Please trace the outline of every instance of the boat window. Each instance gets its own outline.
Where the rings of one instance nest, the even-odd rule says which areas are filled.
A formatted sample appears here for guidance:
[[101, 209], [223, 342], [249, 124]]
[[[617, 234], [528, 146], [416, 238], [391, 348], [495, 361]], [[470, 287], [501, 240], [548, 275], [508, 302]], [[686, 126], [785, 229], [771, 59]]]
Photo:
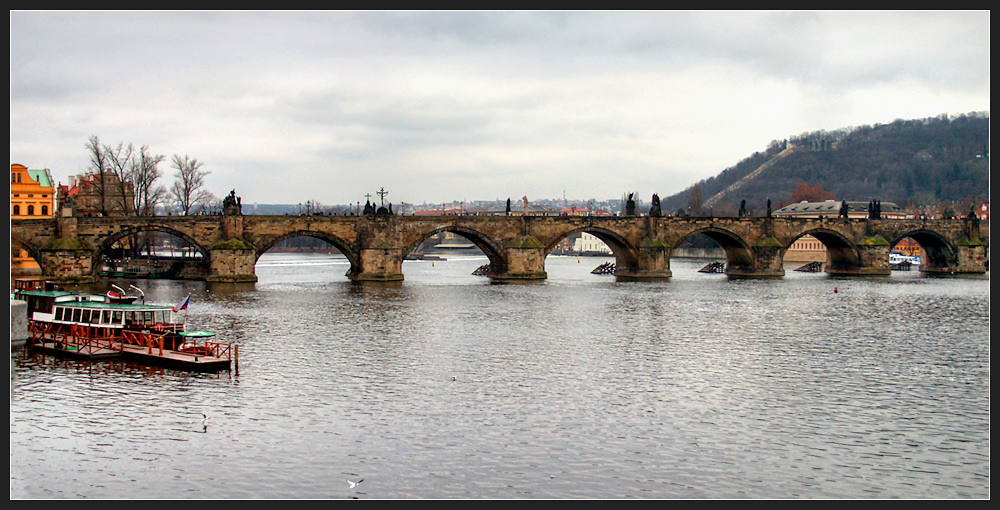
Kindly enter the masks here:
[[164, 317], [164, 312], [160, 311], [156, 311], [158, 312], [155, 312], [156, 318], [156, 322], [161, 324], [167, 322]]
[[104, 310], [102, 313], [102, 318], [101, 322], [105, 324], [110, 324], [111, 322], [111, 310]]
[[80, 322], [82, 311], [81, 309], [74, 309], [73, 311], [72, 318], [72, 322]]
[[81, 320], [78, 322], [89, 323], [90, 319], [91, 311], [87, 309], [83, 309], [82, 312]]
[[99, 310], [93, 310], [92, 312], [91, 323], [96, 324], [100, 323], [101, 321], [101, 311]]
[[47, 297], [39, 301], [36, 311], [43, 311], [47, 313], [51, 312], [53, 308], [55, 300], [54, 298], [49, 298]]
[[55, 320], [58, 321], [62, 321], [63, 319], [64, 308], [60, 307], [57, 307], [55, 311]]
[[123, 315], [123, 311], [114, 311], [113, 314], [112, 323], [115, 324], [122, 324]]
[[153, 323], [153, 312], [151, 311], [145, 311], [144, 314], [144, 323], [149, 324]]

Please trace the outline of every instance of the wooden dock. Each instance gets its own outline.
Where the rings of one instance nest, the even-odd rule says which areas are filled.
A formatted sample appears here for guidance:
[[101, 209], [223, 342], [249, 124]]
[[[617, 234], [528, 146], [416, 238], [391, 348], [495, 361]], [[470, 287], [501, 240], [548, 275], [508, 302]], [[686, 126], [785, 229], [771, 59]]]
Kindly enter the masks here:
[[29, 344], [32, 350], [39, 352], [73, 358], [77, 359], [92, 360], [96, 360], [118, 358], [122, 357], [122, 352], [110, 346], [106, 346], [82, 347], [78, 345], [68, 344], [51, 339], [34, 339], [29, 337]]
[[37, 325], [29, 331], [28, 343], [33, 350], [44, 353], [77, 359], [90, 360], [99, 360], [121, 358], [133, 360], [140, 363], [192, 371], [211, 372], [231, 369], [232, 359], [238, 360], [238, 346], [215, 342], [205, 342], [201, 345], [172, 345], [166, 335], [146, 332], [129, 332], [119, 338], [102, 337], [57, 333]]
[[126, 359], [131, 359], [141, 363], [195, 371], [216, 371], [229, 369], [231, 364], [230, 359], [200, 352], [188, 352], [153, 348], [131, 345], [123, 345], [121, 352]]

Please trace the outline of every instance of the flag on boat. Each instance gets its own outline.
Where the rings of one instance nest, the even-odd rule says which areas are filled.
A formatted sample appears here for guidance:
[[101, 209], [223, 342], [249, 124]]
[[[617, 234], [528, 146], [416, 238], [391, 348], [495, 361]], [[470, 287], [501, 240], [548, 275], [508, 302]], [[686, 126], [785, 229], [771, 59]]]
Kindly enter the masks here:
[[189, 303], [190, 298], [190, 294], [188, 294], [183, 300], [173, 307], [172, 311], [174, 312], [178, 312], [179, 311], [187, 308]]

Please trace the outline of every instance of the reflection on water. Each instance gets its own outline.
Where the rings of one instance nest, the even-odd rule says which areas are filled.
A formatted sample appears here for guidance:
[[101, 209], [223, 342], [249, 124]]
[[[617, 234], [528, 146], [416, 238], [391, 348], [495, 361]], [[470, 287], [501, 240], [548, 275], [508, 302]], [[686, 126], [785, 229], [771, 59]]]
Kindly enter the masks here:
[[[190, 292], [189, 327], [216, 331], [240, 345], [240, 373], [196, 374], [112, 362], [86, 363], [18, 352], [11, 355], [11, 497], [16, 498], [800, 498], [845, 497], [984, 498], [989, 494], [989, 277], [932, 278], [905, 271], [883, 278], [840, 278], [790, 271], [780, 280], [729, 280], [723, 275], [697, 273], [706, 261], [672, 261], [674, 277], [664, 282], [623, 282], [589, 273], [605, 259], [550, 257], [546, 262], [549, 280], [528, 284], [497, 284], [470, 274], [486, 257], [404, 262], [404, 283], [355, 285], [344, 277], [350, 265], [341, 257], [267, 254], [257, 264], [258, 283], [221, 285], [196, 282], [143, 281], [147, 301], [173, 303]], [[366, 479], [352, 489], [347, 480]]]

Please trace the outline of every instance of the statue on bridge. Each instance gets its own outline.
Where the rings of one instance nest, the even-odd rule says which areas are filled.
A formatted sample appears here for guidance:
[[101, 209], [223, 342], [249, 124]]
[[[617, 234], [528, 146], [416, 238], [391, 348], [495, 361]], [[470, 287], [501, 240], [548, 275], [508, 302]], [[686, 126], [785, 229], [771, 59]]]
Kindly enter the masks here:
[[869, 204], [869, 219], [877, 219], [875, 220], [881, 219], [881, 206], [880, 201], [872, 199]]
[[657, 194], [654, 193], [652, 196], [652, 204], [649, 211], [649, 217], [661, 217], [662, 213], [660, 204], [660, 200]]
[[748, 213], [746, 207], [746, 199], [742, 200], [741, 201], [740, 207], [738, 211], [738, 216], [742, 218], [743, 217], [747, 217]]
[[232, 190], [228, 196], [223, 199], [223, 213], [226, 215], [241, 215], [242, 213], [241, 198], [235, 195], [235, 190]]
[[772, 215], [772, 204], [770, 199], [768, 197], [766, 205], [766, 217], [771, 219]]
[[629, 193], [626, 201], [625, 214], [627, 216], [635, 216], [635, 206], [636, 208], [635, 202], [633, 198], [634, 193]]

